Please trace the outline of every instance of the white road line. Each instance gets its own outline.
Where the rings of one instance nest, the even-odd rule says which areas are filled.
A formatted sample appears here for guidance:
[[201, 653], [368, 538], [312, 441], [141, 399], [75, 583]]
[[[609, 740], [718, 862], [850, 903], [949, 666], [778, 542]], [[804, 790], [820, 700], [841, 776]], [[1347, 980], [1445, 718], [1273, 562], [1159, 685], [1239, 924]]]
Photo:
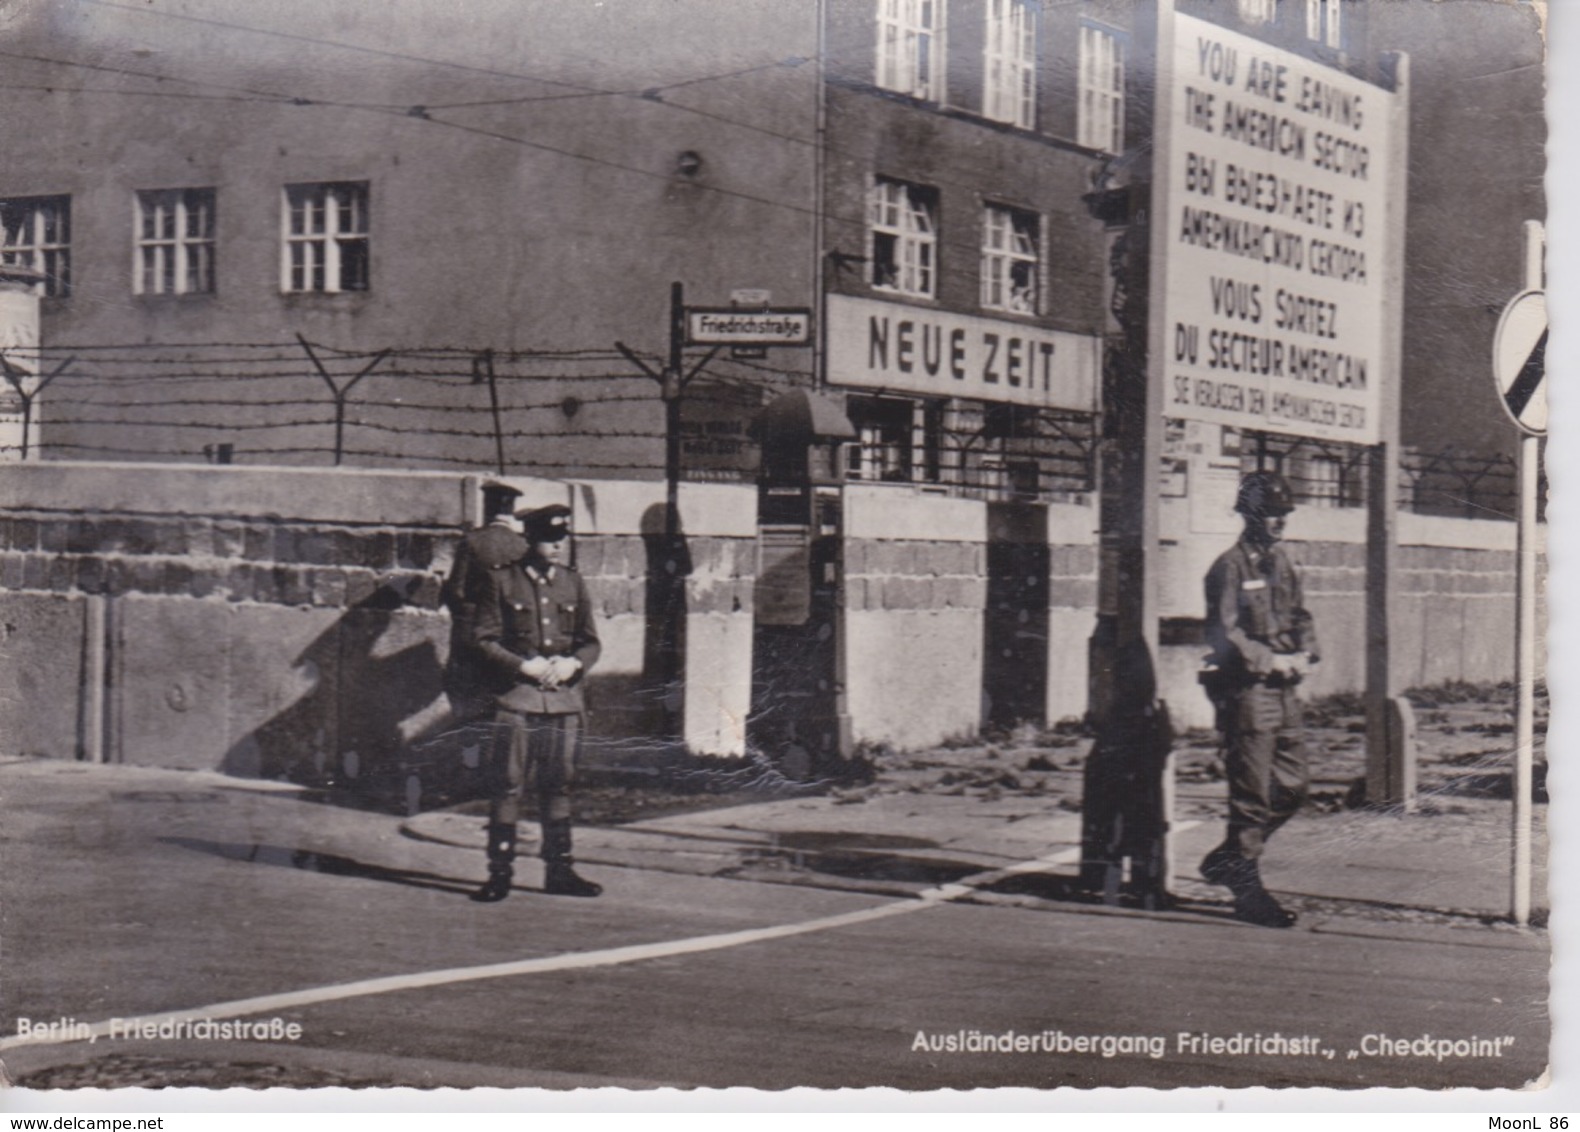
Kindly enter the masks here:
[[[121, 1033], [128, 1027], [156, 1026], [209, 1019], [215, 1020], [275, 1012], [346, 999], [481, 980], [613, 966], [666, 957], [719, 950], [829, 930], [924, 911], [961, 898], [1009, 876], [1039, 871], [1079, 859], [1079, 848], [1071, 848], [923, 890], [913, 897], [866, 909], [794, 923], [740, 931], [477, 966], [426, 971], [304, 989], [131, 1018], [117, 1018], [78, 1028], [69, 1036], [35, 1038], [32, 1034], [0, 1038], [0, 1051], [27, 1046], [72, 1044], [110, 1035], [112, 1022]], [[1177, 831], [1200, 823], [1190, 822], [1176, 824]]]

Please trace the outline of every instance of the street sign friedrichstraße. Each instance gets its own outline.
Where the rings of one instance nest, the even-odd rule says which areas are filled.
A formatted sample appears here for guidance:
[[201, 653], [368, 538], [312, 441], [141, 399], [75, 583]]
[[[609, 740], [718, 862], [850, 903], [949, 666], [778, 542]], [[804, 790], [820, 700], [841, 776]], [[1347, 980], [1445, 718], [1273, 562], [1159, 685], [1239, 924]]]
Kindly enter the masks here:
[[1525, 432], [1539, 436], [1546, 435], [1548, 413], [1545, 374], [1545, 348], [1548, 331], [1548, 322], [1545, 293], [1539, 290], [1527, 290], [1515, 296], [1504, 309], [1494, 339], [1494, 375], [1503, 405], [1513, 421]]
[[787, 308], [756, 310], [745, 310], [738, 308], [686, 308], [687, 341], [694, 345], [763, 345], [796, 346], [810, 344], [812, 318], [810, 310], [803, 308]]

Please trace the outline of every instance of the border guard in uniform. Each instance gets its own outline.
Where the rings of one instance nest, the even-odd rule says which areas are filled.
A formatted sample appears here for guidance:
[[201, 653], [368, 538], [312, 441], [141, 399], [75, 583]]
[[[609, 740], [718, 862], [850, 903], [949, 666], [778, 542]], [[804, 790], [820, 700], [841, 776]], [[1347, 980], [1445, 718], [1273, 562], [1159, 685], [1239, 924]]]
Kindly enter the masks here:
[[1310, 666], [1320, 659], [1311, 613], [1306, 610], [1299, 575], [1280, 542], [1294, 502], [1288, 483], [1276, 472], [1255, 472], [1242, 480], [1235, 505], [1245, 524], [1240, 540], [1214, 562], [1205, 579], [1207, 638], [1213, 650], [1203, 680], [1224, 737], [1229, 795], [1228, 835], [1202, 862], [1200, 872], [1211, 883], [1227, 886], [1234, 895], [1236, 918], [1267, 927], [1289, 927], [1297, 919], [1264, 888], [1258, 867], [1267, 839], [1299, 809], [1308, 793], [1309, 775], [1303, 741], [1303, 713], [1297, 690]]
[[528, 553], [520, 564], [491, 572], [477, 610], [472, 636], [487, 665], [499, 676], [503, 689], [497, 696], [491, 779], [492, 798], [488, 828], [488, 880], [472, 898], [485, 903], [503, 900], [511, 889], [520, 805], [529, 777], [534, 779], [542, 833], [541, 855], [545, 865], [545, 892], [554, 895], [596, 897], [602, 887], [579, 876], [573, 868], [570, 793], [585, 721], [584, 681], [601, 652], [585, 582], [568, 563], [571, 508], [557, 504], [530, 511], [523, 516]]
[[441, 596], [452, 618], [449, 656], [443, 675], [443, 687], [456, 721], [464, 725], [491, 711], [498, 680], [485, 663], [474, 642], [473, 628], [477, 606], [484, 594], [490, 573], [518, 564], [528, 553], [528, 544], [519, 532], [513, 515], [521, 490], [500, 481], [487, 481], [481, 487], [485, 525], [467, 533], [459, 544]]

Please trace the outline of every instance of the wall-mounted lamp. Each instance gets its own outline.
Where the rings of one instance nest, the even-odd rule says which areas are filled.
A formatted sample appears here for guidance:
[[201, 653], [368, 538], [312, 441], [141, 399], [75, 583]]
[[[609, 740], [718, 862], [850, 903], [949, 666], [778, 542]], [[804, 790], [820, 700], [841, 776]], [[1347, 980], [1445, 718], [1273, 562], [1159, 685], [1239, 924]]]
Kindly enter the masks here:
[[703, 159], [697, 152], [688, 149], [679, 155], [676, 165], [677, 172], [688, 177], [697, 175], [702, 167]]

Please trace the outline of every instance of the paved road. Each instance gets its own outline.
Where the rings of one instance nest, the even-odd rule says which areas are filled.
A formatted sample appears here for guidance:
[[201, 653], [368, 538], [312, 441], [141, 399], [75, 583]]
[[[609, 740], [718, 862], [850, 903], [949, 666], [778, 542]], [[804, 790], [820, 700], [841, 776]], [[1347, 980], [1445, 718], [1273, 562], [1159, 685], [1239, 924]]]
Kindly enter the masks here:
[[[523, 890], [499, 906], [476, 906], [463, 898], [482, 875], [478, 853], [401, 837], [391, 817], [311, 804], [294, 795], [200, 774], [19, 762], [0, 767], [5, 812], [0, 922], [6, 946], [0, 1041], [11, 1040], [19, 1019], [98, 1022], [317, 988], [339, 988], [245, 1015], [300, 1023], [299, 1042], [101, 1040], [0, 1049], [11, 1078], [22, 1085], [254, 1084], [895, 1086], [921, 1088], [1003, 1085], [1522, 1085], [1545, 1066], [1547, 947], [1542, 933], [1340, 918], [1288, 933], [1251, 928], [1214, 915], [1137, 913], [1069, 905], [1028, 908], [935, 899], [899, 899], [814, 887], [601, 867], [606, 898], [582, 902], [540, 894], [535, 862], [521, 870]], [[915, 1048], [975, 1032], [1107, 1037], [1122, 1047], [1109, 1052], [969, 1052]], [[1505, 1039], [1499, 1057], [1349, 1057], [1366, 1036]], [[1277, 1057], [1181, 1049], [1178, 1034], [1314, 1036], [1325, 1053]], [[472, 968], [513, 963], [518, 967], [480, 979]], [[435, 985], [388, 979], [428, 972]]]

